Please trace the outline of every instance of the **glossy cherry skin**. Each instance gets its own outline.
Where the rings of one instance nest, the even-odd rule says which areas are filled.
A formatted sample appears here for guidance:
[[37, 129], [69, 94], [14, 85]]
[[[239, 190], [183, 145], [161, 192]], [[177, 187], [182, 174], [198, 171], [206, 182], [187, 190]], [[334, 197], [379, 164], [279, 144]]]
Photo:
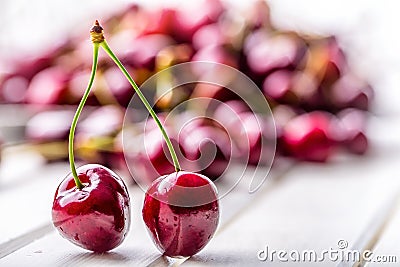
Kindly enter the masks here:
[[122, 179], [113, 172], [105, 167], [97, 164], [90, 164], [77, 168], [78, 177], [85, 186], [80, 190], [76, 187], [72, 174], [69, 174], [60, 184], [55, 194], [52, 210], [52, 219], [54, 225], [62, 236], [77, 245], [85, 249], [100, 253], [108, 251], [120, 245], [124, 239], [130, 227], [130, 200], [127, 188]]
[[216, 187], [206, 176], [191, 172], [180, 171], [167, 175], [161, 177], [154, 181], [147, 191], [142, 212], [143, 219], [148, 229], [150, 236], [157, 247], [164, 255], [172, 257], [186, 257], [191, 256], [197, 253], [206, 246], [214, 234], [217, 228], [219, 220], [219, 205]]

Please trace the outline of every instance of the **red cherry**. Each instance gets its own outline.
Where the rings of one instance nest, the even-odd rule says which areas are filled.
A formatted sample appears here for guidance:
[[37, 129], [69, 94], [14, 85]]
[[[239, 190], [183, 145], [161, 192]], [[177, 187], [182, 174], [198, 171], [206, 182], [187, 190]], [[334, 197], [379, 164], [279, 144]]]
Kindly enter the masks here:
[[304, 114], [296, 117], [288, 122], [285, 126], [282, 133], [282, 142], [283, 148], [287, 154], [302, 160], [323, 162], [327, 160], [331, 153], [332, 147], [334, 142], [331, 137], [330, 129], [331, 125], [330, 120], [330, 114], [323, 112], [316, 111], [310, 113]]
[[184, 257], [191, 256], [197, 253], [206, 246], [214, 234], [217, 228], [219, 220], [219, 204], [215, 185], [205, 176], [200, 174], [189, 172], [181, 171], [161, 177], [155, 181], [146, 192], [142, 213], [144, 221], [148, 229], [150, 236], [157, 247], [164, 255], [172, 257]]
[[97, 164], [88, 164], [77, 169], [78, 176], [84, 186], [81, 190], [76, 187], [72, 174], [70, 174], [60, 183], [55, 194], [52, 210], [52, 217], [54, 225], [62, 236], [77, 245], [85, 249], [100, 253], [108, 251], [120, 245], [124, 239], [130, 227], [130, 201], [127, 189], [122, 179], [109, 169]]

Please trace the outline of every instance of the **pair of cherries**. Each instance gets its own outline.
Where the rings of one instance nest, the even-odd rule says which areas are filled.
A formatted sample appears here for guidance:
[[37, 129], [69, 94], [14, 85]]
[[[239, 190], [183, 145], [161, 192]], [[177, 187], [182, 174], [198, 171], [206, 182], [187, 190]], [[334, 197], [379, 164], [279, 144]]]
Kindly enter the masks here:
[[53, 223], [63, 237], [83, 248], [99, 253], [109, 251], [122, 243], [130, 228], [130, 197], [126, 186], [121, 178], [111, 170], [101, 165], [95, 164], [89, 164], [75, 169], [73, 147], [74, 133], [79, 116], [90, 92], [97, 66], [98, 51], [100, 46], [115, 62], [127, 78], [161, 130], [170, 151], [176, 172], [162, 176], [153, 182], [146, 192], [142, 213], [144, 221], [156, 246], [164, 255], [174, 257], [184, 257], [191, 256], [199, 252], [209, 241], [215, 232], [219, 221], [219, 205], [216, 187], [210, 179], [203, 175], [191, 172], [181, 171], [175, 152], [170, 140], [157, 116], [129, 74], [109, 47], [104, 38], [102, 27], [97, 20], [90, 33], [94, 49], [92, 74], [87, 88], [78, 107], [72, 123], [69, 138], [69, 156], [71, 168], [71, 173], [61, 183], [56, 190], [52, 210]]

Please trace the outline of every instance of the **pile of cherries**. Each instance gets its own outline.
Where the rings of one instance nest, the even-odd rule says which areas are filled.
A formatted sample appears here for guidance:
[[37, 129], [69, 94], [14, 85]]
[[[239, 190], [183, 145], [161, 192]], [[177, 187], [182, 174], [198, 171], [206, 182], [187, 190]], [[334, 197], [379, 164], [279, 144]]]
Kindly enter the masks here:
[[[127, 69], [139, 85], [156, 72], [178, 63], [201, 60], [222, 63], [238, 69], [250, 77], [263, 92], [272, 109], [277, 128], [277, 154], [303, 160], [325, 162], [338, 148], [357, 154], [364, 154], [369, 146], [365, 131], [367, 114], [373, 94], [371, 86], [353, 73], [347, 64], [345, 55], [334, 36], [312, 36], [276, 29], [271, 23], [269, 6], [263, 1], [256, 2], [251, 9], [241, 11], [224, 6], [220, 1], [205, 0], [177, 7], [167, 7], [149, 10], [137, 5], [133, 5], [108, 19], [105, 24], [110, 33], [108, 40]], [[39, 113], [27, 124], [26, 138], [34, 143], [65, 142], [69, 129], [69, 122], [73, 115], [71, 110], [54, 110], [53, 105], [76, 105], [83, 93], [82, 84], [91, 75], [86, 38], [72, 37], [46, 52], [28, 59], [16, 60], [13, 71], [0, 75], [0, 101], [4, 103], [21, 103], [34, 105]], [[124, 168], [121, 144], [119, 140], [125, 109], [134, 93], [129, 83], [114, 65], [100, 55], [95, 85], [87, 100], [87, 105], [104, 107], [84, 113], [85, 121], [77, 128], [77, 156], [88, 162], [97, 161], [114, 168]], [[188, 87], [178, 93], [161, 97], [163, 92], [155, 92], [156, 112], [167, 112], [180, 103], [195, 97], [208, 97], [227, 102], [242, 117], [246, 117], [248, 123], [243, 123], [243, 131], [263, 133], [253, 127], [252, 117], [244, 102], [225, 88], [201, 85]], [[183, 134], [179, 146], [187, 158], [195, 159], [198, 153], [185, 138], [196, 140], [205, 137], [211, 138], [217, 136], [218, 162], [203, 169], [203, 173], [217, 178], [231, 156], [238, 159], [244, 153], [238, 149], [227, 151], [222, 144], [226, 142], [224, 135], [217, 123], [197, 122], [198, 136]], [[173, 167], [166, 159], [161, 149], [163, 141], [159, 138], [152, 151], [151, 162], [159, 173], [168, 173]], [[260, 163], [256, 155], [261, 148], [256, 135], [251, 142], [249, 164]], [[130, 155], [134, 161], [141, 161], [141, 155], [137, 155]], [[59, 159], [67, 156], [66, 149], [64, 154], [57, 153]], [[224, 117], [222, 108], [215, 117]], [[102, 127], [98, 125], [97, 120], [102, 120]], [[154, 173], [149, 179], [154, 180]]]
[[[347, 63], [346, 57], [334, 36], [303, 35], [292, 31], [281, 31], [271, 24], [269, 6], [263, 1], [256, 2], [252, 8], [241, 10], [226, 6], [218, 0], [204, 0], [176, 7], [166, 7], [150, 10], [135, 4], [109, 18], [105, 24], [110, 33], [108, 39], [123, 63], [139, 85], [156, 72], [178, 63], [202, 60], [223, 63], [238, 69], [250, 77], [264, 94], [272, 109], [277, 128], [277, 154], [302, 160], [324, 162], [338, 150], [344, 150], [357, 154], [364, 154], [369, 146], [365, 131], [367, 114], [374, 91], [368, 83], [353, 73]], [[13, 69], [0, 75], [0, 102], [5, 103], [17, 103], [30, 104], [37, 113], [27, 125], [26, 137], [29, 141], [39, 144], [51, 142], [65, 142], [69, 129], [69, 121], [73, 114], [71, 110], [54, 110], [54, 105], [76, 105], [83, 93], [82, 84], [90, 75], [90, 60], [86, 37], [74, 36], [55, 46], [45, 53], [16, 61]], [[85, 120], [77, 129], [77, 157], [88, 162], [97, 161], [110, 167], [124, 168], [122, 148], [119, 138], [125, 109], [134, 93], [129, 83], [118, 70], [107, 58], [100, 55], [96, 81], [87, 101], [88, 106], [105, 106], [95, 111], [86, 110]], [[253, 118], [247, 114], [248, 108], [242, 100], [225, 88], [208, 86], [189, 86], [179, 92], [159, 98], [163, 92], [155, 92], [157, 112], [168, 112], [180, 103], [194, 97], [207, 97], [217, 99], [234, 106], [240, 116], [246, 117], [248, 123], [243, 123], [243, 131], [263, 133], [253, 127]], [[218, 155], [220, 162], [204, 169], [203, 174], [217, 177], [229, 157], [239, 159], [243, 153], [239, 148], [228, 151], [217, 144], [227, 140], [214, 141], [219, 148]], [[217, 123], [198, 122], [203, 136], [225, 138]], [[165, 156], [155, 151], [151, 161], [159, 173], [168, 173], [173, 166], [165, 162]], [[249, 149], [252, 156], [247, 163], [254, 164], [260, 163], [257, 156], [260, 146], [256, 135]], [[182, 139], [178, 144], [187, 158], [196, 158], [196, 152]], [[50, 160], [66, 158], [67, 149], [64, 153], [58, 153]], [[101, 120], [109, 127], [97, 127], [96, 118]], [[132, 160], [142, 160], [131, 153]], [[157, 151], [161, 151], [162, 139], [160, 140]], [[132, 128], [140, 128], [135, 123]], [[242, 138], [234, 135], [230, 138]]]

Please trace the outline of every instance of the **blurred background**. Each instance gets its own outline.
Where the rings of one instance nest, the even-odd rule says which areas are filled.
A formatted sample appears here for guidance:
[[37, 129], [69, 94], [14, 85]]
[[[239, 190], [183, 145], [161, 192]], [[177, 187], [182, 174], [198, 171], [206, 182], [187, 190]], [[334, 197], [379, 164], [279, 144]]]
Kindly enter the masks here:
[[[398, 5], [397, 1], [389, 0], [383, 2], [354, 0], [350, 1], [316, 1], [311, 0], [295, 1], [286, 0], [282, 1], [273, 1], [268, 1], [271, 11], [271, 20], [278, 29], [295, 30], [305, 34], [314, 33], [326, 35], [335, 34], [338, 38], [342, 48], [348, 51], [347, 56], [348, 60], [357, 71], [362, 72], [374, 83], [384, 83], [379, 86], [380, 91], [375, 102], [380, 110], [395, 110], [397, 106], [394, 95], [398, 90], [391, 90], [397, 83], [396, 67], [398, 67], [398, 61], [396, 49], [399, 45], [399, 36], [396, 32], [396, 26], [399, 19], [396, 12]], [[1, 60], [0, 65], [3, 71], [8, 70], [10, 60], [16, 56], [22, 57], [45, 52], [50, 47], [62, 40], [57, 40], [63, 36], [80, 35], [84, 38], [88, 28], [92, 23], [93, 19], [108, 17], [128, 7], [133, 1], [114, 1], [110, 3], [106, 1], [85, 1], [76, 8], [77, 2], [57, 1], [37, 1], [34, 6], [28, 1], [18, 0], [20, 1], [3, 0], [2, 4], [0, 20], [3, 26], [0, 30], [1, 35], [0, 49]], [[161, 1], [136, 1], [145, 7], [176, 6], [179, 1], [168, 1], [168, 5]], [[223, 2], [236, 7], [248, 7], [254, 4], [254, 0], [245, 2], [232, 0]]]
[[[38, 151], [49, 161], [66, 159], [66, 138], [71, 118], [88, 80], [92, 55], [88, 32], [94, 20], [99, 18], [106, 30], [107, 40], [126, 65], [139, 85], [156, 72], [178, 63], [202, 60], [223, 63], [238, 69], [250, 77], [261, 90], [272, 109], [277, 129], [277, 155], [308, 161], [328, 161], [336, 153], [348, 152], [361, 155], [367, 152], [369, 145], [367, 123], [369, 116], [395, 116], [398, 112], [397, 98], [398, 64], [396, 49], [400, 41], [395, 29], [397, 24], [396, 1], [387, 1], [383, 5], [372, 1], [247, 1], [209, 1], [187, 4], [177, 1], [148, 3], [124, 1], [87, 1], [80, 3], [61, 1], [37, 1], [34, 6], [27, 1], [2, 1], [0, 21], [4, 26], [0, 30], [0, 91], [2, 136], [6, 145], [22, 143], [31, 149]], [[77, 133], [78, 157], [84, 161], [99, 161], [111, 167], [121, 168], [121, 147], [119, 132], [122, 126], [124, 112], [133, 94], [131, 88], [111, 62], [103, 56], [100, 60], [99, 72], [82, 121]], [[250, 165], [262, 161], [257, 154], [263, 145], [260, 141], [269, 136], [267, 127], [255, 127], [253, 122], [257, 116], [248, 116], [249, 110], [241, 99], [222, 87], [199, 84], [186, 87], [168, 94], [159, 88], [150, 93], [158, 112], [167, 112], [190, 98], [208, 97], [228, 102], [229, 110], [212, 110], [213, 120], [219, 120], [232, 110], [238, 119], [246, 118], [240, 131], [249, 138], [250, 148], [235, 148], [230, 151], [222, 151], [224, 140], [214, 141], [221, 159], [228, 160], [232, 157], [241, 160], [242, 154], [251, 154]], [[204, 120], [198, 123], [205, 129], [204, 137], [215, 136], [215, 132], [226, 131], [235, 143], [235, 134], [230, 133], [229, 125], [235, 123], [224, 121], [221, 128], [211, 120]], [[189, 154], [182, 142], [192, 136], [184, 137], [179, 142], [185, 157]], [[153, 162], [164, 161], [162, 153], [151, 158]], [[132, 158], [138, 158], [141, 152], [133, 151]], [[218, 176], [222, 170], [216, 170], [214, 175]], [[156, 170], [163, 172], [163, 165]], [[180, 129], [170, 130], [179, 133]], [[108, 126], [99, 125], [100, 121]]]

